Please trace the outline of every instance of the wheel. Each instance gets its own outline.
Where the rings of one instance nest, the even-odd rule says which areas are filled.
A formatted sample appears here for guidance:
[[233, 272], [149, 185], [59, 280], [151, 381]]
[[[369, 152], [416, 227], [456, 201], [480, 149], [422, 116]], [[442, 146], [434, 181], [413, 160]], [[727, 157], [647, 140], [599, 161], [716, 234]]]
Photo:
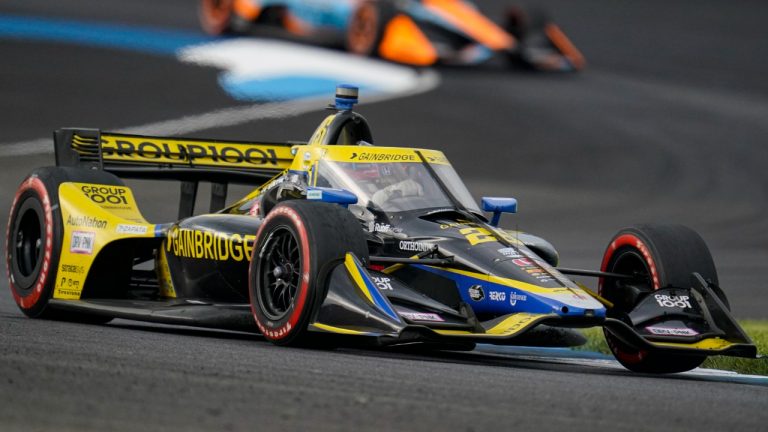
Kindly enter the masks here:
[[350, 20], [347, 30], [345, 43], [347, 51], [362, 56], [376, 56], [378, 53], [378, 48], [383, 38], [386, 26], [390, 20], [394, 15], [394, 6], [387, 1], [363, 1], [354, 12]]
[[22, 182], [17, 191], [12, 204], [6, 235], [6, 259], [9, 284], [14, 300], [25, 315], [34, 318], [60, 319], [90, 322], [108, 322], [111, 318], [91, 315], [75, 314], [52, 310], [47, 307], [53, 292], [62, 244], [64, 230], [58, 196], [58, 188], [61, 183], [72, 181], [123, 186], [122, 181], [110, 174], [101, 172], [63, 168], [48, 167], [35, 170]]
[[212, 35], [220, 35], [228, 33], [231, 29], [232, 22], [233, 6], [234, 0], [201, 0], [199, 6], [198, 15], [203, 30]]
[[508, 58], [511, 66], [536, 70], [543, 68], [548, 69], [547, 64], [553, 57], [549, 55], [551, 50], [545, 34], [545, 28], [550, 19], [547, 13], [543, 10], [534, 8], [526, 10], [518, 6], [512, 6], [507, 10], [505, 28], [517, 41], [517, 47], [509, 53]]
[[542, 32], [544, 27], [550, 20], [549, 16], [544, 10], [533, 8], [527, 11], [518, 6], [510, 6], [506, 13], [505, 29], [519, 41], [523, 41], [530, 34], [536, 32]]
[[311, 315], [327, 291], [325, 281], [333, 267], [344, 259], [346, 252], [353, 252], [361, 261], [368, 262], [367, 244], [359, 223], [349, 211], [337, 205], [299, 200], [290, 200], [278, 204], [267, 215], [257, 233], [249, 271], [249, 293], [252, 312], [259, 329], [266, 338], [277, 345], [313, 345], [313, 335], [309, 335], [306, 329]]
[[[654, 225], [636, 225], [620, 230], [614, 237], [605, 251], [601, 267], [602, 271], [636, 275], [645, 282], [634, 283], [629, 287], [621, 281], [613, 279], [601, 279], [599, 290], [600, 295], [614, 303], [615, 307], [611, 313], [619, 317], [631, 311], [641, 295], [668, 286], [689, 287], [692, 272], [698, 272], [704, 278], [716, 286], [718, 282], [715, 266], [708, 248], [703, 239], [693, 229], [680, 225]], [[670, 373], [687, 371], [698, 367], [704, 360], [706, 356], [660, 353], [653, 353], [635, 348], [626, 344], [604, 329], [607, 344], [618, 361], [628, 369], [636, 372], [657, 373]], [[715, 292], [727, 306], [727, 300], [719, 287]]]

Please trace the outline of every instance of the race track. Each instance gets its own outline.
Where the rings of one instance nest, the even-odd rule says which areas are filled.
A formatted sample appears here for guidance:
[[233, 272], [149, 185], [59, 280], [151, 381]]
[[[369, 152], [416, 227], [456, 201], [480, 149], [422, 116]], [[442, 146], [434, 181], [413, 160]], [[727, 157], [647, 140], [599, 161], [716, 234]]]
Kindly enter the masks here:
[[[578, 75], [546, 76], [494, 67], [437, 69], [440, 83], [434, 91], [368, 104], [363, 93], [360, 110], [370, 121], [377, 144], [431, 147], [443, 150], [476, 194], [518, 197], [520, 214], [506, 217], [503, 224], [542, 235], [558, 247], [563, 266], [595, 268], [611, 235], [622, 226], [640, 222], [679, 222], [697, 229], [709, 245], [736, 317], [768, 319], [768, 297], [763, 276], [768, 270], [768, 77], [768, 49], [764, 31], [768, 5], [760, 1], [661, 1], [542, 1], [585, 54], [590, 68]], [[18, 311], [3, 278], [0, 289], [0, 430], [185, 430], [512, 430], [762, 430], [768, 422], [766, 388], [687, 375], [660, 377], [635, 375], [623, 370], [491, 352], [423, 354], [345, 349], [329, 352], [274, 347], [256, 336], [141, 324], [121, 320], [102, 326], [28, 320]], [[0, 22], [0, 214], [7, 215], [16, 186], [33, 167], [53, 164], [49, 134], [60, 126], [82, 126], [240, 139], [304, 140], [322, 118], [323, 100], [314, 112], [299, 104], [286, 108], [253, 108], [253, 102], [233, 99], [217, 82], [220, 70], [180, 62], [173, 57], [119, 48], [4, 36]], [[0, 3], [0, 17], [31, 17], [120, 26], [125, 24], [161, 28], [199, 37], [193, 1], [73, 1], [11, 0]], [[158, 222], [171, 221], [177, 209], [166, 199], [178, 193], [178, 185], [134, 182], [145, 218]], [[221, 126], [203, 114], [244, 113], [242, 122]], [[500, 11], [504, 1], [483, 1], [483, 9]]]

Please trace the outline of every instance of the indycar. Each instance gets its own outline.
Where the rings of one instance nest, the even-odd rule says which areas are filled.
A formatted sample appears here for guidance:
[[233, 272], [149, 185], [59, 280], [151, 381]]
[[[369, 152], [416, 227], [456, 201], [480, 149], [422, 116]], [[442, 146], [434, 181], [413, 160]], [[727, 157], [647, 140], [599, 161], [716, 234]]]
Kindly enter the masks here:
[[510, 7], [503, 24], [498, 24], [487, 17], [471, 2], [464, 0], [200, 0], [198, 14], [202, 28], [210, 34], [270, 35], [318, 44], [343, 48], [354, 54], [379, 57], [386, 60], [418, 66], [429, 66], [434, 64], [459, 65], [471, 65], [485, 62], [499, 54], [508, 58], [512, 64], [543, 71], [574, 71], [583, 69], [585, 65], [584, 57], [560, 28], [541, 11], [534, 10], [527, 12], [519, 7]]
[[[10, 290], [20, 310], [29, 317], [105, 323], [115, 318], [256, 332], [277, 345], [332, 346], [339, 344], [457, 350], [472, 350], [477, 343], [536, 346], [573, 346], [585, 341], [575, 329], [600, 326], [616, 359], [632, 371], [656, 373], [682, 372], [696, 367], [710, 355], [757, 357], [757, 348], [733, 318], [707, 246], [695, 231], [680, 225], [638, 225], [621, 230], [609, 242], [599, 270], [562, 268], [555, 247], [541, 237], [500, 227], [501, 215], [518, 211], [515, 198], [485, 197], [478, 206], [442, 151], [426, 149], [376, 146], [367, 120], [353, 110], [359, 93], [353, 86], [339, 86], [331, 112], [306, 142], [266, 143], [141, 136], [78, 128], [61, 128], [54, 133], [56, 166], [35, 169], [21, 184], [14, 198], [7, 227], [6, 258]], [[173, 180], [181, 182], [178, 219], [168, 224], [145, 221], [124, 178]], [[210, 212], [193, 214], [200, 182], [211, 182]], [[253, 184], [253, 191], [227, 205], [228, 184]], [[596, 291], [572, 279], [572, 275], [597, 278]]]

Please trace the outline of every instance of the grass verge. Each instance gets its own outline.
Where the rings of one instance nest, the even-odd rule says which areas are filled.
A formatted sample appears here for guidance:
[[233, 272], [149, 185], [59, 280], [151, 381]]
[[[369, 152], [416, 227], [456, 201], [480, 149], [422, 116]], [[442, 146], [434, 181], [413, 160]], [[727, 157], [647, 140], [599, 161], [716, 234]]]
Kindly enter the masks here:
[[[743, 374], [760, 375], [768, 376], [768, 358], [754, 359], [749, 359], [734, 357], [718, 356], [708, 357], [701, 367], [739, 372]], [[768, 321], [760, 320], [746, 320], [739, 321], [742, 327], [751, 338], [756, 345], [760, 354], [764, 355], [768, 355]], [[610, 354], [610, 350], [605, 342], [601, 327], [581, 330], [588, 340], [586, 344], [574, 349]]]

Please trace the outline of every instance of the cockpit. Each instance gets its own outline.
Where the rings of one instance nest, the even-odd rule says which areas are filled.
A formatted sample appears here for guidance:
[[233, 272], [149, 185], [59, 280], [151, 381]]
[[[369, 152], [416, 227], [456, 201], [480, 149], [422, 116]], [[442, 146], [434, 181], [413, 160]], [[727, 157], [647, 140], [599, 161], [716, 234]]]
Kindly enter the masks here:
[[336, 147], [327, 150], [312, 168], [310, 178], [311, 186], [344, 189], [356, 195], [358, 199], [358, 205], [389, 213], [423, 209], [456, 207], [456, 200], [461, 207], [474, 212], [481, 213], [472, 197], [452, 167], [441, 153], [423, 150], [397, 149], [375, 148], [375, 152], [358, 147], [353, 152], [347, 147]]

